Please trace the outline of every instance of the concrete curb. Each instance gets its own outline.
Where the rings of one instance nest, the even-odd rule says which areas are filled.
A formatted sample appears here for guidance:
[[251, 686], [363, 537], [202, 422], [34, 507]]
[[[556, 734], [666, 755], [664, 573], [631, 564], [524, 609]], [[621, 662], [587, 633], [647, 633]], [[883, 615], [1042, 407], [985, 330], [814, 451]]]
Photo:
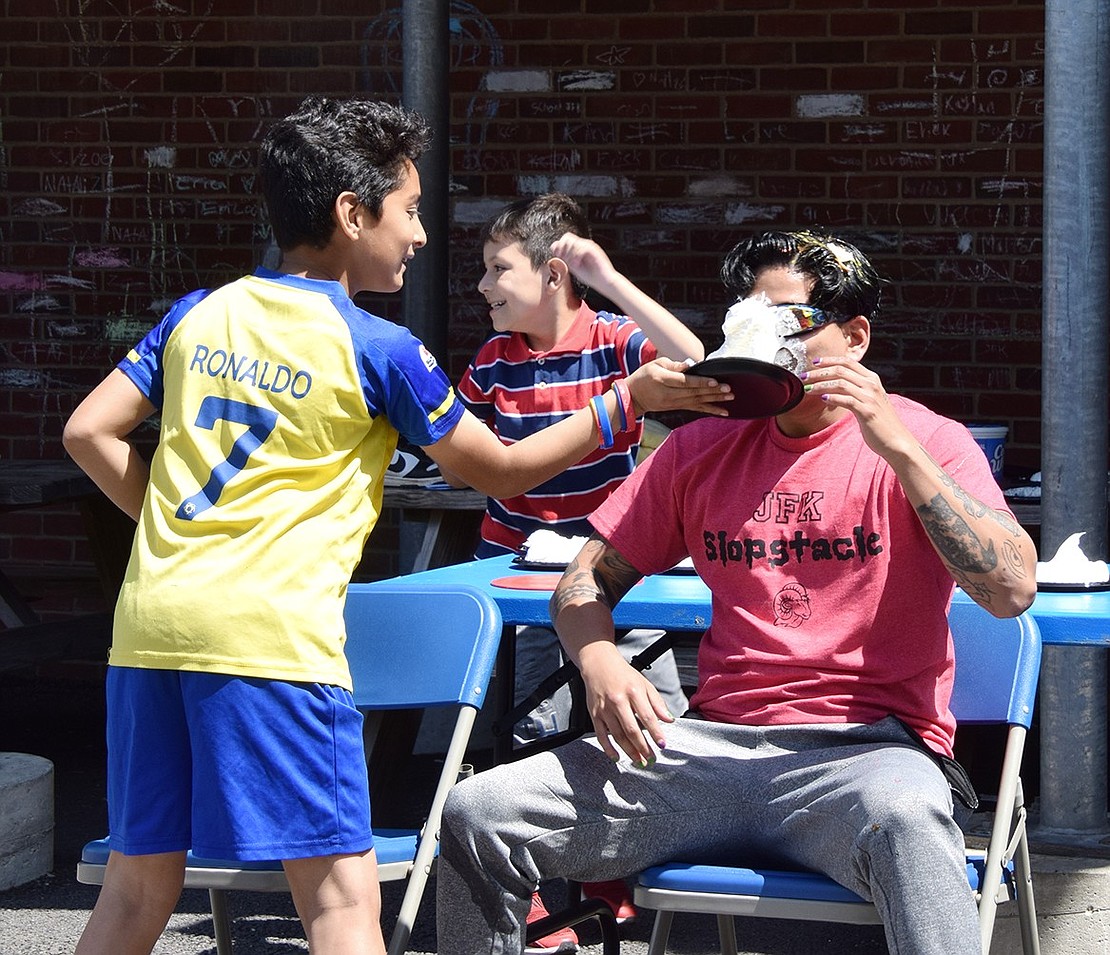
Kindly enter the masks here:
[[38, 878], [51, 870], [53, 862], [54, 811], [54, 768], [52, 762], [42, 757], [19, 753], [0, 753], [0, 891], [24, 884]]
[[[1110, 859], [1034, 853], [1031, 857], [1034, 896], [1042, 955], [1106, 955], [1110, 950]], [[1011, 955], [1022, 952], [1019, 926], [1016, 917], [1016, 906], [1011, 904], [999, 909], [990, 955]]]

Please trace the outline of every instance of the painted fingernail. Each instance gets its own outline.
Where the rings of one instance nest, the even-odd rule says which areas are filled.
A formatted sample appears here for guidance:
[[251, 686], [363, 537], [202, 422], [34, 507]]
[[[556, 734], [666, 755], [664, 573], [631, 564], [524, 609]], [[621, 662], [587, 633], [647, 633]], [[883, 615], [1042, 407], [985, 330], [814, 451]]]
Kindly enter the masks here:
[[808, 378], [808, 371], [803, 371], [799, 376], [800, 379], [804, 381]]
[[813, 359], [813, 365], [818, 365], [821, 363], [821, 359], [822, 358], [818, 357]]
[[806, 393], [810, 392], [813, 388], [815, 384], [807, 384], [803, 385], [803, 391]]

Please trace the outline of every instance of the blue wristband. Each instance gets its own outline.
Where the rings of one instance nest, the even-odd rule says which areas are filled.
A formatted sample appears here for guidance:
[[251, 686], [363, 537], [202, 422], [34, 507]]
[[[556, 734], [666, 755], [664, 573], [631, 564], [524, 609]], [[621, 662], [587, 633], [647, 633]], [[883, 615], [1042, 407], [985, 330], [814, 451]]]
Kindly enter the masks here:
[[600, 438], [599, 447], [605, 450], [614, 446], [614, 436], [608, 413], [605, 407], [603, 395], [595, 395], [590, 400], [597, 420]]
[[625, 408], [622, 399], [622, 395], [615, 382], [612, 389], [616, 397], [616, 400], [620, 422], [620, 430], [622, 433], [629, 430]]

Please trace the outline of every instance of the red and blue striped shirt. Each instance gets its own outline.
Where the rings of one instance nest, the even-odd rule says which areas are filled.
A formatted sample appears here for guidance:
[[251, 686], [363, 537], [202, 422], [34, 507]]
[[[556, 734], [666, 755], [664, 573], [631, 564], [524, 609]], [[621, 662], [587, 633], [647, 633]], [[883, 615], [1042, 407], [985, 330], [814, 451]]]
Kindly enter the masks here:
[[[627, 377], [644, 363], [656, 358], [656, 349], [636, 323], [629, 317], [594, 311], [583, 303], [569, 332], [549, 352], [532, 351], [524, 335], [513, 331], [494, 334], [482, 345], [456, 389], [465, 404], [508, 445], [558, 422], [588, 404], [590, 397], [608, 392], [614, 381]], [[526, 493], [508, 500], [488, 499], [477, 558], [517, 552], [533, 530], [548, 529], [565, 536], [586, 535], [593, 531], [586, 518], [632, 473], [642, 431], [642, 419], [633, 430], [615, 433], [613, 448], [595, 450], [582, 461]]]

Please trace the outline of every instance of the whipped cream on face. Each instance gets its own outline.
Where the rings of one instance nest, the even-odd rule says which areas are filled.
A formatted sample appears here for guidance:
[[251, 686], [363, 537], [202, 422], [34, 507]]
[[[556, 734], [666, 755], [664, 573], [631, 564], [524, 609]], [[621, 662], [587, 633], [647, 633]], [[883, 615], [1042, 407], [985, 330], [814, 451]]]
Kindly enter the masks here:
[[787, 337], [798, 332], [797, 319], [787, 306], [772, 306], [768, 297], [761, 292], [753, 296], [736, 301], [727, 311], [722, 328], [725, 340], [719, 348], [707, 356], [706, 360], [717, 358], [751, 358], [777, 365], [795, 374], [804, 368], [806, 360], [805, 342]]
[[1085, 532], [1079, 532], [1068, 537], [1060, 546], [1053, 558], [1047, 561], [1038, 561], [1036, 567], [1036, 580], [1043, 583], [1066, 584], [1083, 584], [1100, 583], [1110, 581], [1110, 566], [1104, 561], [1095, 561], [1087, 559], [1080, 546], [1080, 541]]

